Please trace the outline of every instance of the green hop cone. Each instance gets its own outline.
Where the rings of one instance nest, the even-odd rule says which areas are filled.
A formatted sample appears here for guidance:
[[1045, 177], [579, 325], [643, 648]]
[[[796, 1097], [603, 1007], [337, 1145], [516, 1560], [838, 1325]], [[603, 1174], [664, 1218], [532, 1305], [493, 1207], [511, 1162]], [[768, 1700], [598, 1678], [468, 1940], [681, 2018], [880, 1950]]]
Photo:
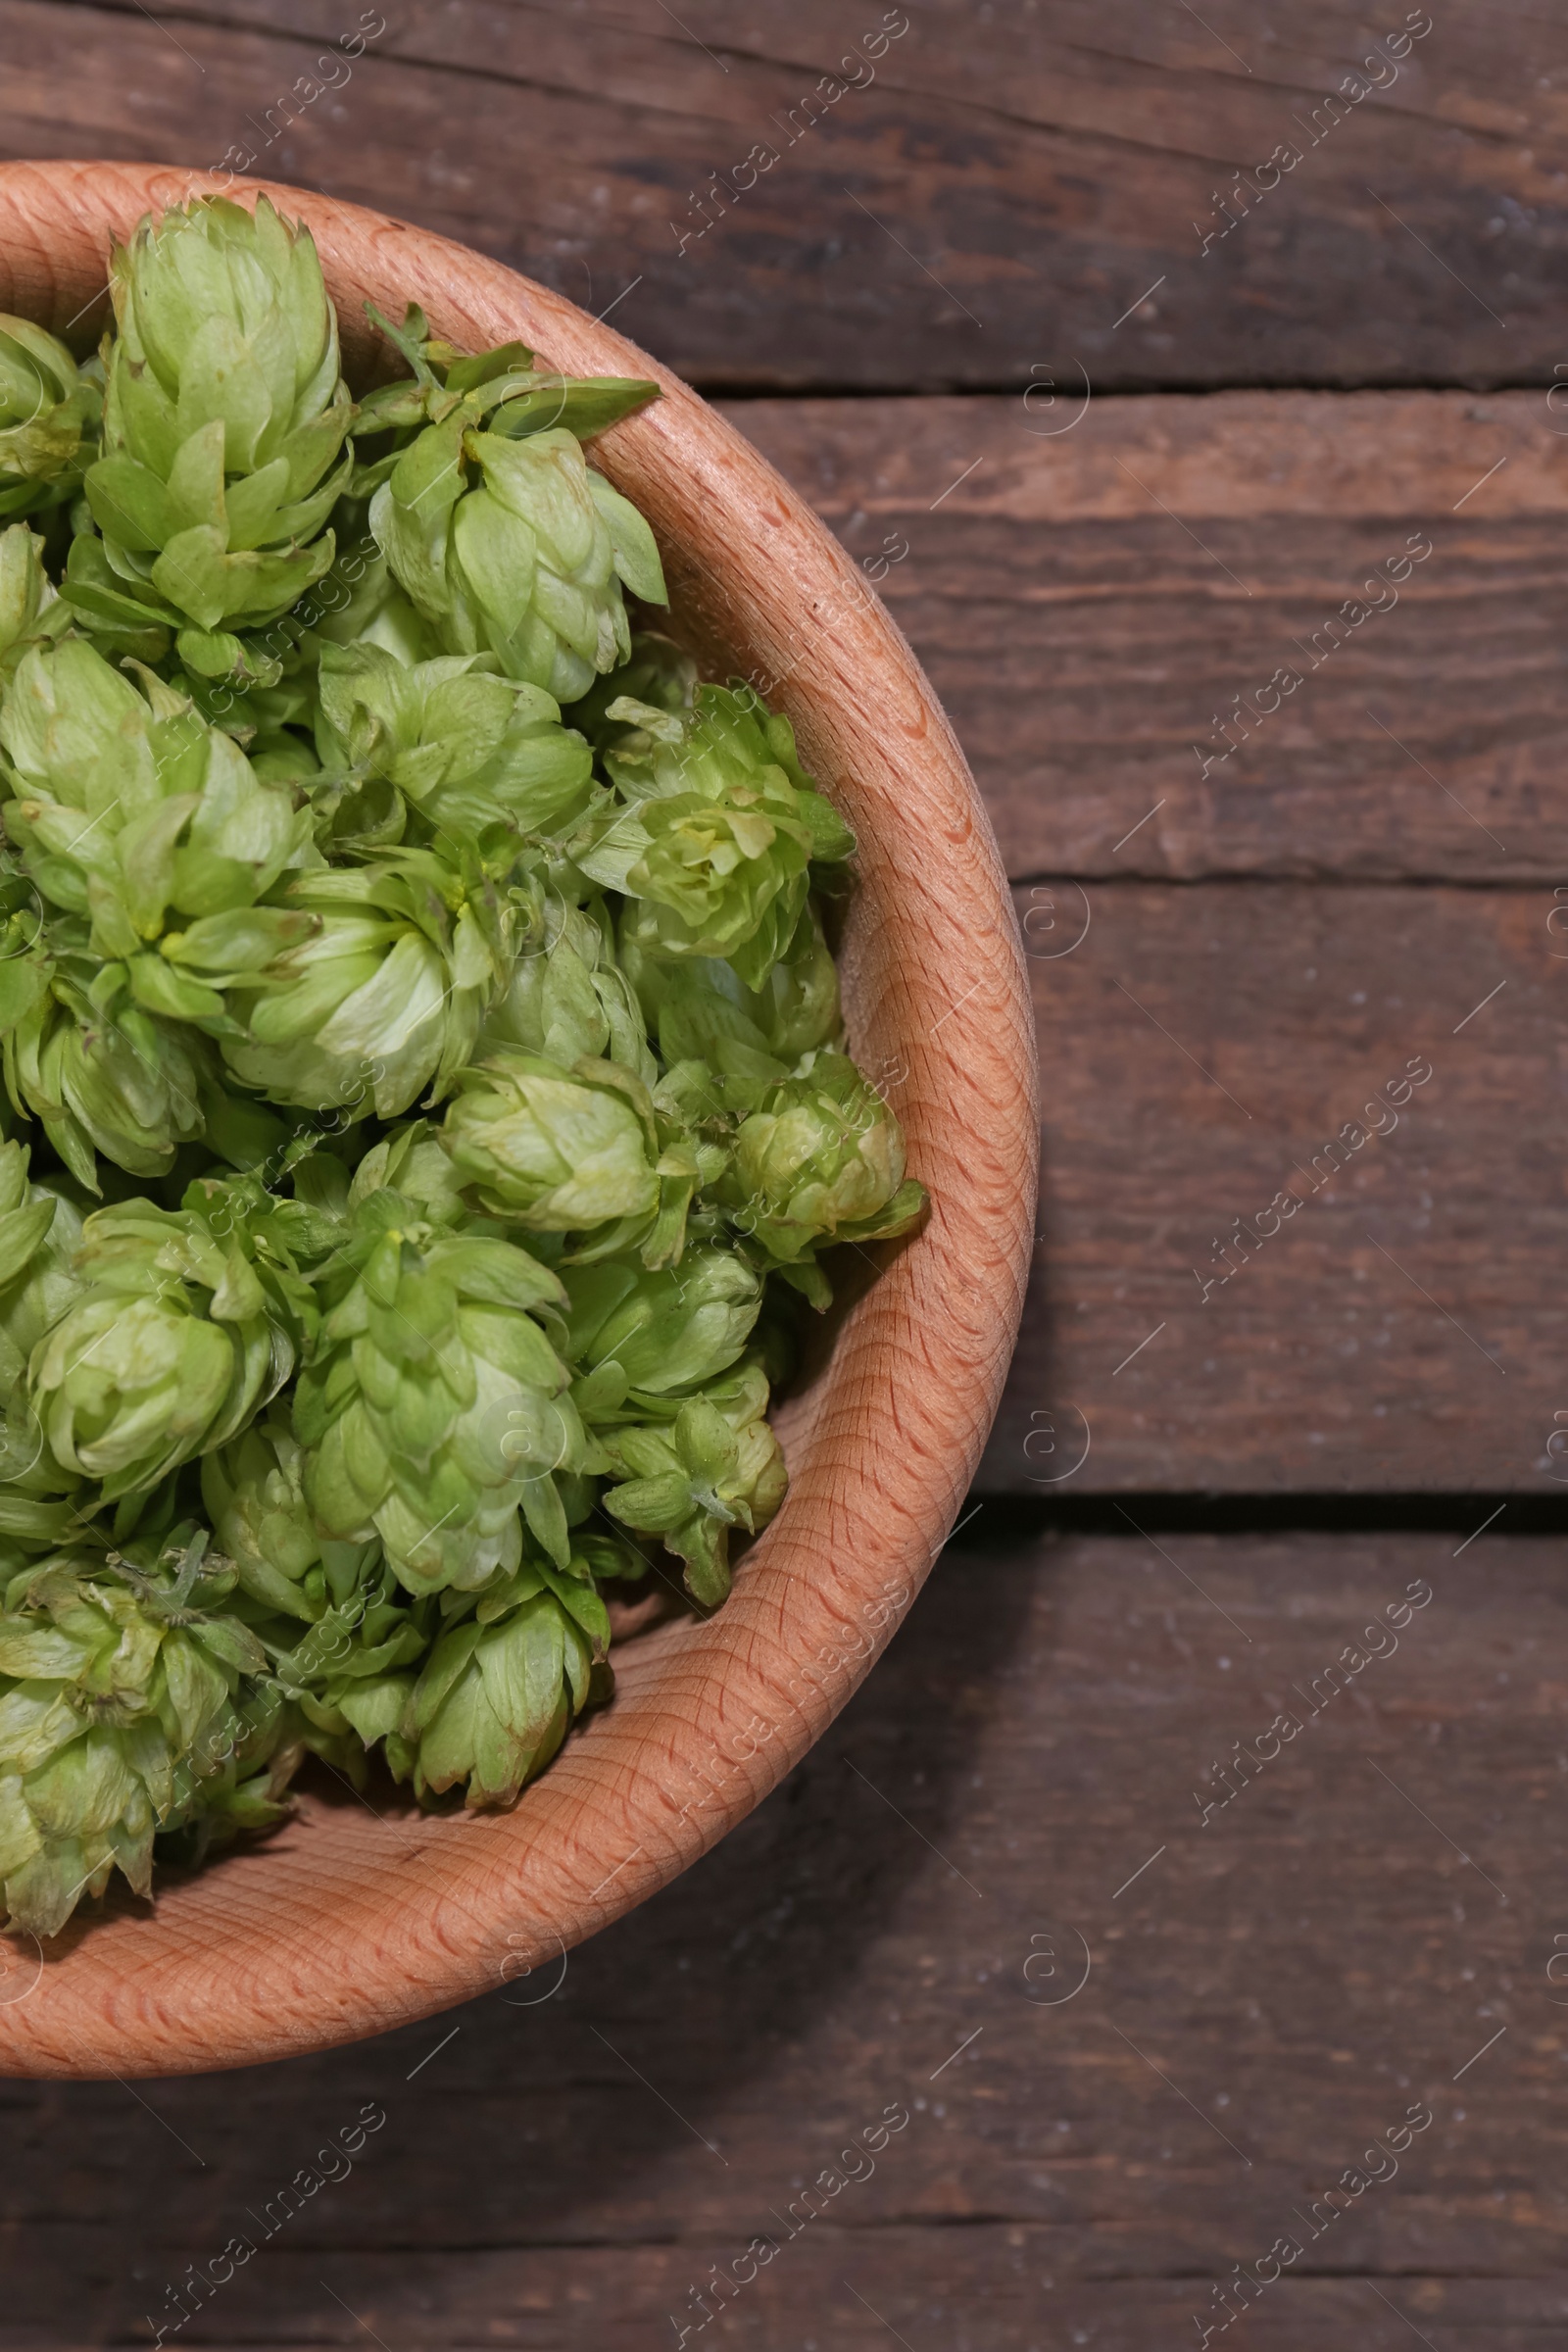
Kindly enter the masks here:
[[630, 654], [630, 634], [621, 590], [662, 605], [667, 598], [652, 531], [633, 506], [586, 465], [578, 439], [564, 426], [517, 439], [467, 429], [462, 410], [422, 431], [402, 455], [370, 503], [370, 525], [394, 575], [450, 654], [495, 653], [505, 673], [570, 703]]
[[225, 1445], [204, 1455], [201, 1465], [202, 1495], [218, 1543], [233, 1562], [242, 1591], [270, 1609], [313, 1624], [358, 1590], [379, 1554], [376, 1544], [340, 1543], [320, 1533], [304, 1492], [308, 1455], [294, 1433], [288, 1409], [275, 1401], [270, 1411]]
[[715, 958], [674, 956], [637, 946], [629, 935], [623, 943], [623, 963], [666, 1064], [703, 1060], [714, 1074], [717, 1098], [730, 1109], [753, 1110], [808, 1051], [836, 1041], [842, 1029], [838, 976], [815, 907], [808, 903], [784, 955], [755, 990], [745, 986], [731, 964]]
[[627, 744], [606, 756], [611, 774], [629, 805], [617, 815], [591, 819], [573, 855], [580, 869], [603, 888], [620, 891], [631, 901], [621, 919], [625, 950], [730, 961], [745, 988], [757, 991], [792, 945], [808, 900], [811, 862], [840, 863], [854, 852], [854, 836], [799, 766], [788, 720], [767, 714], [751, 691], [704, 686], [697, 690], [695, 710], [681, 718], [629, 701], [612, 704], [610, 714], [636, 722]]
[[411, 1696], [402, 1727], [416, 1790], [421, 1797], [465, 1785], [468, 1808], [505, 1805], [551, 1760], [591, 1692], [594, 1667], [608, 1652], [611, 1626], [584, 1557], [574, 1557], [564, 1570], [534, 1561], [480, 1600], [473, 1620], [454, 1628], [439, 1639]]
[[761, 1107], [742, 1122], [735, 1139], [733, 1159], [717, 1191], [736, 1228], [754, 1241], [816, 1305], [828, 1302], [826, 1278], [812, 1261], [817, 1246], [891, 1238], [911, 1229], [924, 1212], [928, 1198], [919, 1182], [905, 1178], [904, 1141], [896, 1116], [844, 1054], [823, 1050], [805, 1055], [797, 1071], [768, 1094]]
[[583, 740], [561, 725], [559, 706], [539, 688], [488, 673], [488, 657], [448, 657], [408, 667], [381, 646], [324, 647], [320, 659], [318, 753], [324, 770], [345, 769], [388, 782], [414, 805], [429, 833], [476, 842], [493, 826], [525, 835], [551, 834], [581, 816], [592, 791], [592, 754]]
[[176, 1467], [233, 1437], [285, 1382], [293, 1368], [302, 1334], [297, 1286], [258, 1252], [256, 1236], [239, 1220], [220, 1236], [212, 1212], [163, 1210], [142, 1200], [95, 1210], [85, 1221], [74, 1270], [82, 1289], [32, 1351], [25, 1392], [52, 1459], [64, 1472], [98, 1485], [105, 1503], [145, 1495]]
[[589, 1468], [593, 1453], [567, 1391], [569, 1377], [530, 1310], [562, 1298], [557, 1278], [522, 1250], [503, 1241], [452, 1232], [426, 1221], [419, 1204], [386, 1189], [361, 1197], [351, 1237], [320, 1278], [324, 1312], [317, 1351], [299, 1380], [294, 1406], [294, 1432], [311, 1454], [303, 1485], [319, 1529], [342, 1542], [380, 1541], [395, 1576], [415, 1593], [452, 1586], [469, 1590], [519, 1563], [520, 1510], [541, 1545], [562, 1563], [569, 1557], [566, 1513], [554, 1474]]
[[610, 915], [602, 899], [577, 907], [551, 891], [545, 897], [538, 924], [514, 965], [506, 994], [491, 1007], [477, 1044], [478, 1054], [516, 1049], [570, 1067], [579, 1057], [609, 1058], [636, 1075], [650, 1090], [658, 1084], [658, 1067], [649, 1048], [642, 1011], [616, 959]]
[[179, 652], [188, 666], [212, 676], [244, 667], [243, 649], [231, 631], [282, 615], [331, 566], [335, 542], [326, 520], [353, 468], [343, 447], [354, 406], [340, 375], [336, 320], [310, 233], [290, 226], [262, 196], [252, 213], [225, 199], [203, 199], [141, 223], [128, 246], [115, 249], [111, 282], [120, 333], [109, 349], [103, 457], [88, 471], [84, 487], [102, 541], [76, 540], [66, 590], [90, 623], [116, 623], [134, 612], [179, 628]]
[[233, 1577], [204, 1570], [205, 1537], [182, 1529], [189, 1541], [178, 1568], [134, 1569], [122, 1556], [64, 1555], [12, 1578], [0, 1622], [0, 1877], [9, 1923], [45, 1937], [59, 1934], [84, 1890], [101, 1894], [117, 1867], [138, 1894], [149, 1894], [154, 1837], [208, 1771], [219, 1771], [244, 1738], [238, 1712], [267, 1666], [255, 1635], [220, 1608]]
[[124, 964], [104, 965], [89, 950], [86, 924], [50, 923], [47, 934], [24, 911], [13, 919], [12, 954], [0, 954], [0, 1031], [7, 1092], [18, 1110], [37, 1118], [65, 1165], [89, 1192], [101, 1191], [95, 1154], [143, 1178], [161, 1175], [172, 1166], [178, 1145], [202, 1136], [210, 1067], [203, 1042], [175, 1022], [160, 1019], [129, 999]]
[[665, 1404], [710, 1383], [740, 1358], [762, 1305], [762, 1280], [733, 1249], [705, 1248], [688, 1250], [678, 1266], [653, 1271], [623, 1257], [561, 1268], [569, 1305], [561, 1343], [562, 1351], [580, 1371], [576, 1398], [584, 1416], [596, 1425], [608, 1419], [633, 1419], [663, 1412]]
[[589, 1231], [614, 1220], [650, 1216], [659, 1202], [659, 1145], [652, 1098], [635, 1075], [613, 1063], [584, 1055], [568, 1068], [541, 1054], [509, 1050], [491, 1055], [459, 1078], [459, 1092], [447, 1111], [440, 1135], [463, 1183], [473, 1185], [484, 1207], [541, 1233]]
[[182, 1000], [161, 958], [141, 956], [172, 914], [208, 914], [252, 905], [290, 866], [314, 857], [308, 811], [296, 810], [287, 788], [261, 783], [234, 740], [207, 724], [190, 701], [142, 668], [142, 692], [83, 640], [70, 640], [51, 652], [35, 648], [24, 658], [0, 714], [0, 734], [13, 797], [5, 808], [6, 829], [26, 869], [50, 905], [88, 919], [93, 956], [127, 961], [131, 993], [149, 1011], [199, 1018]]
[[448, 855], [417, 848], [388, 852], [368, 866], [308, 871], [284, 889], [279, 909], [313, 918], [310, 933], [266, 962], [239, 968], [231, 940], [199, 923], [165, 951], [196, 979], [210, 976], [244, 1034], [220, 1039], [225, 1062], [242, 1085], [308, 1111], [364, 1105], [385, 1119], [401, 1115], [427, 1085], [444, 1094], [469, 1057], [487, 1009], [506, 987], [516, 950], [516, 910], [469, 855]]
[[572, 1254], [581, 1260], [637, 1249], [650, 1268], [680, 1261], [690, 1209], [702, 1187], [716, 1185], [727, 1164], [727, 1147], [702, 1132], [707, 1097], [689, 1102], [672, 1072], [651, 1092], [634, 1067], [582, 1054], [568, 1067], [551, 1057], [506, 1047], [463, 1072], [440, 1133], [460, 1185], [470, 1187], [482, 1207], [536, 1232], [577, 1235]]
[[102, 388], [93, 370], [79, 370], [69, 350], [52, 335], [26, 319], [0, 313], [0, 517], [32, 514], [59, 503], [78, 490], [84, 448], [96, 430], [102, 406]]
[[777, 1511], [788, 1486], [783, 1456], [765, 1415], [768, 1382], [756, 1364], [742, 1365], [704, 1395], [682, 1401], [667, 1426], [630, 1426], [607, 1432], [603, 1440], [615, 1482], [604, 1493], [604, 1508], [636, 1533], [656, 1536], [684, 1562], [687, 1589], [701, 1607], [716, 1607], [730, 1591], [729, 1539], [732, 1527], [758, 1533]]
[[720, 1195], [738, 1228], [783, 1265], [806, 1259], [819, 1243], [887, 1239], [909, 1229], [924, 1210], [927, 1196], [916, 1180], [906, 1180], [903, 1137], [897, 1117], [845, 1054], [828, 1050], [805, 1054], [796, 1071], [768, 1094], [761, 1107], [742, 1122]]

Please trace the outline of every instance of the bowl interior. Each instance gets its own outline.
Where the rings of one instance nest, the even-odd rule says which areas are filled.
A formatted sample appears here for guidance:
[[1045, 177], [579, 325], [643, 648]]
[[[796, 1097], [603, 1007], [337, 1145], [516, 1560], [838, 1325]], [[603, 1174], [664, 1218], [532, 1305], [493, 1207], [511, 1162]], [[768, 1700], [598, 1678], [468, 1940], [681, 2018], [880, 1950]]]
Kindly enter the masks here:
[[[721, 1836], [797, 1761], [868, 1669], [916, 1592], [960, 1503], [1000, 1395], [1017, 1322], [1034, 1223], [1034, 1050], [1019, 947], [996, 847], [959, 751], [909, 650], [862, 577], [800, 500], [730, 426], [645, 354], [552, 292], [444, 239], [305, 191], [268, 186], [280, 210], [311, 224], [340, 315], [350, 376], [387, 372], [362, 309], [421, 303], [436, 331], [472, 348], [519, 337], [564, 371], [657, 376], [665, 397], [594, 444], [595, 461], [647, 514], [665, 557], [673, 629], [712, 676], [745, 675], [795, 723], [804, 759], [857, 828], [859, 877], [840, 955], [851, 1050], [896, 1109], [934, 1213], [914, 1240], [872, 1251], [881, 1276], [845, 1309], [824, 1363], [779, 1413], [793, 1483], [780, 1516], [747, 1554], [730, 1600], [710, 1621], [672, 1620], [618, 1648], [615, 1702], [585, 1720], [547, 1774], [506, 1815], [429, 1816], [382, 1796], [308, 1793], [298, 1818], [275, 1836], [190, 1878], [168, 1877], [154, 1910], [118, 1896], [42, 1950], [26, 1936], [0, 1939], [0, 2074], [137, 2075], [197, 2071], [299, 2052], [416, 2019], [546, 1963], [662, 1886]], [[210, 191], [252, 197], [203, 174], [117, 164], [0, 165], [0, 306], [79, 338], [104, 318], [106, 252], [149, 209]]]

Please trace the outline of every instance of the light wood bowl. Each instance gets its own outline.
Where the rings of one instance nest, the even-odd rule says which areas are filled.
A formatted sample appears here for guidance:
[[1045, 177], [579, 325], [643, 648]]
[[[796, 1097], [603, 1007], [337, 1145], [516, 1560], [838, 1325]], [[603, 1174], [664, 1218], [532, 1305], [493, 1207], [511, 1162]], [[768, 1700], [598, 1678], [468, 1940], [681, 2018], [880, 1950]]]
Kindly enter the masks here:
[[[670, 576], [673, 628], [716, 677], [742, 671], [796, 724], [804, 757], [856, 826], [861, 874], [841, 959], [851, 1047], [898, 1111], [934, 1213], [841, 1322], [826, 1367], [780, 1416], [793, 1481], [783, 1512], [745, 1560], [732, 1599], [710, 1623], [674, 1622], [617, 1650], [618, 1695], [576, 1732], [548, 1773], [509, 1814], [455, 1818], [312, 1797], [284, 1831], [189, 1878], [168, 1876], [153, 1913], [121, 1892], [40, 1953], [30, 1937], [0, 1938], [0, 2075], [127, 2077], [205, 2071], [299, 2053], [415, 2021], [511, 1980], [518, 1999], [552, 1988], [566, 1951], [670, 1882], [760, 1800], [820, 1734], [888, 1642], [953, 1525], [995, 1411], [1015, 1335], [1031, 1246], [1036, 1157], [1035, 1057], [1020, 949], [995, 840], [955, 738], [904, 638], [826, 529], [739, 434], [655, 361], [553, 292], [420, 228], [287, 186], [243, 182], [312, 227], [340, 315], [351, 379], [371, 354], [364, 299], [396, 316], [415, 298], [442, 335], [475, 348], [520, 337], [565, 371], [657, 377], [666, 397], [595, 443], [596, 461], [651, 518]], [[107, 249], [149, 210], [223, 186], [209, 174], [128, 164], [0, 165], [0, 304], [83, 343], [102, 331]]]

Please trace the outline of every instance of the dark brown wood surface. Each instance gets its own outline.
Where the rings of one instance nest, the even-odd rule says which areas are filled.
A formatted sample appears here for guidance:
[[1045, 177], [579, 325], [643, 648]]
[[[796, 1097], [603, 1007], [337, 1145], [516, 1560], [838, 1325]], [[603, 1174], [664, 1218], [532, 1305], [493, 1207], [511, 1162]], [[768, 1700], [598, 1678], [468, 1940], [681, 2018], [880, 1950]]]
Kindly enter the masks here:
[[[691, 2344], [873, 2352], [894, 2334], [917, 2352], [1196, 2344], [1215, 2286], [1292, 2235], [1302, 2249], [1246, 2323], [1260, 2352], [1396, 2352], [1413, 2325], [1444, 2352], [1538, 2352], [1568, 2321], [1561, 2256], [1568, 1984], [1563, 1711], [1568, 1649], [1558, 1544], [1451, 1537], [1098, 1540], [969, 1548], [985, 1518], [950, 1553], [881, 1669], [784, 1789], [675, 1886], [536, 1984], [520, 1982], [438, 2024], [286, 2068], [182, 2082], [0, 2088], [8, 2211], [0, 2344], [149, 2343], [180, 2278], [239, 2238], [257, 2249], [173, 2341], [232, 2345], [593, 2347], [600, 2352]], [[346, 2167], [324, 2149], [368, 2110], [386, 2118]], [[706, 2330], [694, 2299], [718, 2266], [733, 2298]], [[849, 2153], [890, 2109], [909, 2120], [873, 2153]], [[279, 2193], [300, 2172], [339, 2175], [292, 2209]], [[1401, 2151], [1387, 2141], [1412, 2108], [1432, 2119]], [[1324, 2200], [1351, 2167], [1384, 2179]], [[736, 2285], [757, 2236], [779, 2250]]]
[[[1550, 892], [1270, 885], [1176, 887], [1130, 881], [1018, 891], [1019, 911], [1044, 950], [1090, 926], [1072, 953], [1033, 958], [1042, 1054], [1044, 1174], [1034, 1298], [981, 1487], [1034, 1493], [1148, 1489], [1558, 1491], [1568, 1429], [1568, 1305], [1552, 1273], [1568, 1256], [1561, 1106], [1567, 942], [1549, 933]], [[1030, 1483], [1063, 1476], [1079, 1442], [1091, 1447], [1069, 1490]]]
[[[1208, 2339], [1269, 2352], [1544, 2352], [1568, 2330], [1563, 2253], [1568, 1650], [1559, 1538], [1568, 1473], [1563, 1017], [1568, 907], [1568, 400], [1561, 288], [1568, 167], [1568, 18], [1526, 0], [1446, 3], [1389, 81], [1325, 128], [1329, 95], [1409, 13], [1253, 0], [932, 0], [808, 129], [819, 81], [893, 10], [696, 0], [319, 9], [292, 0], [141, 8], [0, 0], [0, 153], [220, 161], [247, 143], [264, 170], [424, 221], [558, 286], [714, 391], [876, 579], [954, 715], [999, 829], [1031, 955], [1045, 1091], [1037, 1294], [970, 1518], [874, 1678], [800, 1770], [703, 1864], [559, 1972], [510, 1984], [440, 2025], [291, 2066], [204, 2082], [0, 2088], [0, 2352], [170, 2344], [788, 2352], [1160, 2352]], [[1302, 157], [1223, 237], [1219, 200], [1286, 142]], [[258, 2252], [180, 2327], [192, 2273], [243, 2236]], [[300, 77], [382, 16], [345, 81], [300, 106]], [[365, 2110], [385, 2116], [340, 2178], [294, 2201]], [[1415, 538], [1433, 550], [1386, 596], [1364, 584]], [[1364, 1108], [1414, 1057], [1433, 1073], [1386, 1114]], [[846, 2153], [890, 2107], [910, 2118], [870, 2160]], [[1374, 2153], [1412, 2105], [1434, 2119], [1397, 2156]], [[1322, 1181], [1326, 1147], [1397, 1114]], [[763, 140], [779, 161], [743, 191], [737, 167]], [[1302, 681], [1267, 714], [1257, 696], [1288, 665]], [[1268, 1236], [1256, 1221], [1283, 1191], [1302, 1203]], [[728, 2290], [762, 2232], [779, 2251]]]
[[831, 521], [910, 635], [963, 739], [1015, 878], [1267, 876], [1557, 882], [1568, 870], [1568, 778], [1560, 754], [1568, 704], [1568, 394], [1258, 394], [1100, 400], [1064, 379], [1039, 397], [735, 403], [729, 413]]
[[[1568, 1256], [1562, 1116], [1563, 991], [1568, 982], [1567, 459], [1544, 394], [1504, 395], [1258, 395], [1094, 403], [1053, 440], [1031, 434], [1053, 412], [1015, 400], [748, 403], [732, 412], [843, 532], [908, 629], [963, 737], [1004, 843], [1034, 978], [1041, 1056], [1043, 1167], [1036, 1289], [980, 1492], [1555, 1490], [1568, 1473], [1565, 1300], [1544, 1272]], [[1432, 1071], [1404, 1105], [1366, 1106], [1414, 1057]]]
[[[1098, 387], [1548, 382], [1565, 345], [1559, 302], [1568, 159], [1568, 20], [1499, 0], [1368, 10], [1348, 0], [1215, 0], [1200, 10], [1138, 0], [798, 0], [786, 10], [752, 0], [596, 0], [567, 9], [514, 0], [405, 0], [328, 10], [308, 0], [177, 0], [156, 9], [2, 0], [0, 153], [218, 164], [235, 147], [260, 171], [408, 217], [501, 257], [598, 311], [614, 302], [624, 330], [700, 383], [905, 390], [1028, 384], [1032, 368], [1088, 373]], [[371, 35], [345, 74], [316, 61], [363, 27]], [[1396, 53], [1407, 24], [1432, 27]]]

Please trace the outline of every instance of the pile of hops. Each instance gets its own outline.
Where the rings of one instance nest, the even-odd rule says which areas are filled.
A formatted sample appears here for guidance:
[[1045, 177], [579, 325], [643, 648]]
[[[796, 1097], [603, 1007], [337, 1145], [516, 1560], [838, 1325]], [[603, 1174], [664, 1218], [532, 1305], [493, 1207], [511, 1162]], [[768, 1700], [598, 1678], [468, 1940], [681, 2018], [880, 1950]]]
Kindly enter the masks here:
[[6, 1098], [0, 1162], [0, 1880], [8, 1921], [48, 1936], [118, 1869], [145, 1895], [157, 1851], [184, 1859], [277, 1819], [307, 1752], [363, 1781], [371, 1750], [423, 1799], [508, 1804], [609, 1684], [607, 1593], [661, 1577], [707, 1610], [728, 1592], [730, 1533], [763, 1527], [786, 1488], [766, 1410], [801, 1306], [827, 1303], [824, 1248], [903, 1233], [923, 1210], [894, 1117], [845, 1054], [822, 897], [845, 885], [853, 836], [799, 764], [791, 728], [746, 689], [699, 685], [691, 661], [627, 613], [665, 601], [660, 555], [645, 518], [585, 461], [584, 441], [657, 395], [651, 383], [549, 375], [520, 344], [474, 356], [371, 313], [407, 372], [357, 405], [340, 374], [337, 322], [311, 239], [260, 203], [203, 202], [146, 222], [112, 259], [116, 328], [87, 367], [31, 322], [0, 317], [0, 1028]]

